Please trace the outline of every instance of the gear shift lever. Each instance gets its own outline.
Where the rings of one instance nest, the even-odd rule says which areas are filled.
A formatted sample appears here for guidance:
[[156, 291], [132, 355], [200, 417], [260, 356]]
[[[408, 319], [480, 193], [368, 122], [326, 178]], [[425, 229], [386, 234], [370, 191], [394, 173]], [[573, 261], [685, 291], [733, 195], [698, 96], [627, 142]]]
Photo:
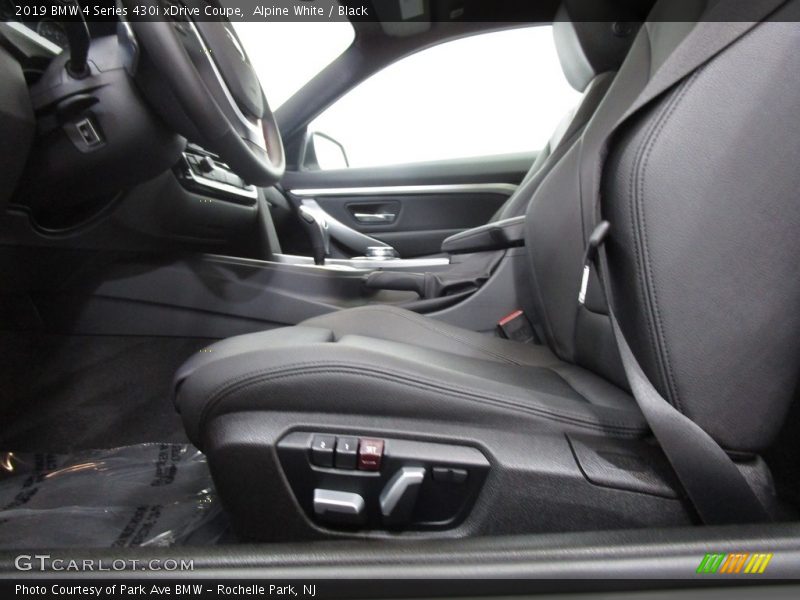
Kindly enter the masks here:
[[330, 255], [330, 235], [327, 222], [324, 217], [316, 213], [305, 206], [300, 206], [299, 213], [302, 221], [306, 224], [311, 240], [313, 250], [314, 262], [318, 265], [324, 265], [325, 261], [325, 257]]
[[[70, 58], [66, 65], [67, 70], [70, 76], [76, 79], [82, 79], [90, 74], [87, 60], [91, 39], [89, 30], [80, 7], [76, 1], [75, 5], [77, 8], [76, 14], [77, 18], [64, 23], [69, 46]], [[70, 4], [70, 2], [65, 2], [65, 4]]]

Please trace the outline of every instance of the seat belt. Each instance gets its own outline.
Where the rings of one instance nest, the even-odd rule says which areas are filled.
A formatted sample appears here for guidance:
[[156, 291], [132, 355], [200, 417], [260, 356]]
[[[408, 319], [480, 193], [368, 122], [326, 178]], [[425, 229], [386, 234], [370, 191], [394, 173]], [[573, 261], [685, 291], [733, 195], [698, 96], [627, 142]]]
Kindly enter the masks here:
[[579, 302], [583, 304], [591, 270], [594, 265], [604, 291], [614, 336], [631, 392], [696, 511], [705, 524], [715, 525], [772, 521], [771, 516], [754, 491], [727, 453], [699, 426], [675, 408], [658, 392], [638, 363], [620, 327], [615, 313], [609, 275], [609, 266], [604, 246], [610, 227], [609, 221], [600, 221], [590, 236], [584, 258], [584, 265]]

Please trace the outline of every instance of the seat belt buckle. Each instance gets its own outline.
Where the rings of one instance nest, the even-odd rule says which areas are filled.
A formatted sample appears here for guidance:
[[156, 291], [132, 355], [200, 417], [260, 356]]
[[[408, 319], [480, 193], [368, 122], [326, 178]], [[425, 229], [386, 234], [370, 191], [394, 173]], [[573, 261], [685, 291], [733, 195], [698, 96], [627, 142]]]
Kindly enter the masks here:
[[584, 305], [588, 288], [592, 265], [595, 264], [600, 246], [605, 242], [610, 229], [610, 223], [604, 219], [598, 223], [589, 238], [584, 256], [581, 284], [578, 299], [579, 305]]
[[523, 343], [530, 343], [535, 341], [535, 337], [533, 328], [523, 310], [517, 310], [502, 318], [497, 325], [498, 334], [503, 338]]

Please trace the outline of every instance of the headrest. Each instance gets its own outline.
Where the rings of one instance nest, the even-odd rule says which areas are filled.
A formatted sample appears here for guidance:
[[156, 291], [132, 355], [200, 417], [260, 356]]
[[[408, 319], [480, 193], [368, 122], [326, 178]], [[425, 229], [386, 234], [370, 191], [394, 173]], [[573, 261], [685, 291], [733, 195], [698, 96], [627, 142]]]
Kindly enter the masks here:
[[592, 79], [600, 73], [618, 70], [624, 59], [632, 43], [641, 23], [638, 15], [621, 6], [620, 0], [564, 0], [554, 19], [553, 30], [556, 48], [564, 73], [569, 83], [578, 91], [584, 91]]

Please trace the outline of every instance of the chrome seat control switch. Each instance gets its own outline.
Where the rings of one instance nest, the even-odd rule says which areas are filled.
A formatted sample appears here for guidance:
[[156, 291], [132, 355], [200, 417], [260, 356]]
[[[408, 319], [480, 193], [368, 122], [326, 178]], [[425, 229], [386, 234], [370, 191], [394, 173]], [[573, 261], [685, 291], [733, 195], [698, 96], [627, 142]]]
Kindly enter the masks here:
[[401, 467], [386, 485], [380, 494], [379, 501], [382, 514], [387, 525], [397, 525], [409, 522], [416, 502], [419, 490], [424, 480], [426, 471], [424, 467]]
[[365, 516], [365, 502], [361, 495], [354, 493], [323, 489], [315, 489], [313, 503], [315, 513], [321, 520], [343, 524], [360, 524], [364, 522]]

